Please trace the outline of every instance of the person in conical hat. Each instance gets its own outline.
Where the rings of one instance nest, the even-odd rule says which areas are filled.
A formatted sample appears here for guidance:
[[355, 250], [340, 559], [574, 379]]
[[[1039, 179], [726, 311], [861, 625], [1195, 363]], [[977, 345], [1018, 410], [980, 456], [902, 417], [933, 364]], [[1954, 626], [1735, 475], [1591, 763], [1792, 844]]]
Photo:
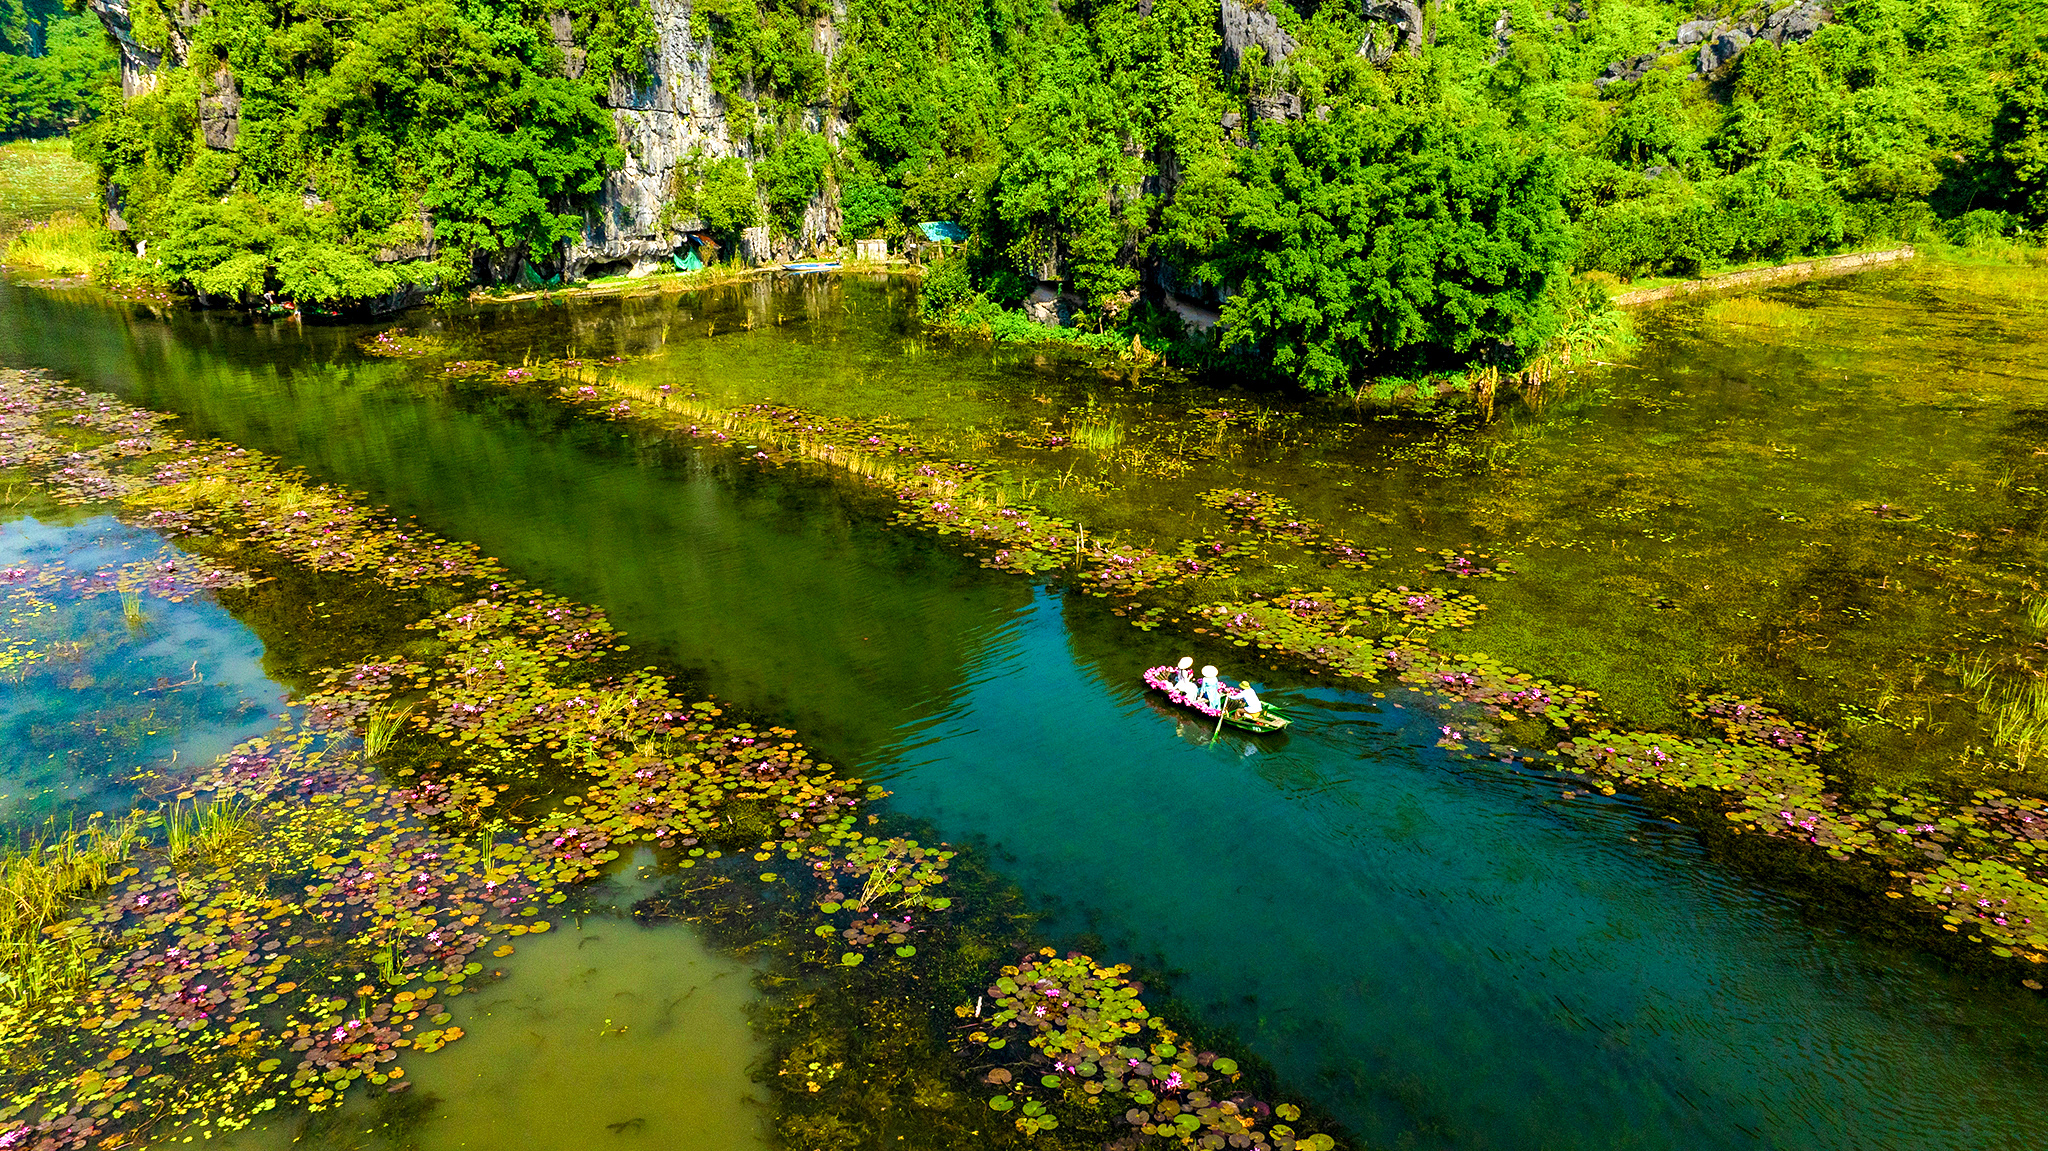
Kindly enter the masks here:
[[1194, 680], [1190, 670], [1193, 665], [1192, 657], [1184, 656], [1179, 661], [1175, 670], [1170, 677], [1170, 683], [1173, 690], [1190, 698], [1195, 694]]
[[1206, 707], [1221, 710], [1223, 698], [1223, 686], [1218, 677], [1218, 669], [1212, 665], [1205, 665], [1201, 670], [1201, 678], [1198, 683], [1198, 698]]
[[1263, 706], [1259, 697], [1249, 681], [1240, 681], [1241, 693], [1239, 697], [1243, 712], [1246, 716], [1255, 717], [1261, 714]]

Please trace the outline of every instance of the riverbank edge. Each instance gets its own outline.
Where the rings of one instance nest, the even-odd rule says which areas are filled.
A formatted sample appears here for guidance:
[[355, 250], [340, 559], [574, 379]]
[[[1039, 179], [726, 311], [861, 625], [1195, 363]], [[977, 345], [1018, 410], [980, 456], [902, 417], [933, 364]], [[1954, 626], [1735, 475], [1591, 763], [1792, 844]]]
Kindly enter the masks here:
[[714, 266], [694, 271], [657, 271], [642, 277], [579, 282], [559, 286], [511, 291], [489, 288], [472, 289], [461, 298], [474, 306], [528, 302], [631, 298], [673, 294], [764, 279], [779, 275], [815, 274], [819, 271], [856, 275], [886, 274], [921, 279], [923, 268], [899, 256], [880, 261], [838, 260], [836, 268], [798, 272], [781, 265], [765, 265], [749, 268]]
[[1916, 259], [1920, 252], [1911, 244], [1892, 248], [1796, 261], [1767, 267], [1724, 273], [1676, 284], [1613, 295], [1610, 303], [1619, 308], [1632, 308], [1705, 294], [1732, 292], [1792, 282], [1843, 275]]
[[[1456, 633], [1456, 593], [1388, 591], [1369, 621], [1386, 630], [1365, 638], [1350, 633], [1358, 614], [1316, 622], [1291, 618], [1283, 592], [1180, 610], [1141, 594], [1205, 578], [1202, 546], [1228, 558], [1227, 549], [1204, 538], [1167, 553], [1087, 533], [1027, 503], [976, 490], [977, 466], [784, 405], [757, 404], [730, 411], [612, 379], [580, 375], [559, 390], [564, 402], [606, 419], [643, 421], [695, 437], [740, 435], [766, 448], [753, 457], [772, 466], [798, 458], [838, 470], [897, 499], [897, 524], [962, 539], [989, 566], [1131, 602], [1121, 613], [1148, 630], [1173, 616], [1311, 671], [1369, 683], [1389, 674], [1446, 702], [1446, 747], [1484, 746], [1483, 755], [1543, 763], [1608, 793], [1622, 787], [1645, 797], [1708, 792], [1714, 808], [1729, 822], [1702, 831], [1761, 834], [1801, 845], [1823, 865], [1862, 866], [1891, 900], [1911, 898], [1940, 920], [1922, 919], [1934, 939], [1942, 929], [1968, 940], [1986, 962], [2013, 961], [2031, 989], [2040, 990], [2036, 966], [2048, 960], [2048, 802], [1982, 788], [1961, 804], [1926, 796], [1872, 792], [1854, 809], [1820, 766], [1833, 743], [1759, 701], [1708, 696], [1689, 709], [1709, 738], [1616, 729], [1591, 692], [1502, 665], [1483, 654], [1447, 651], [1435, 638]], [[1271, 493], [1231, 492], [1211, 505], [1234, 499], [1260, 521], [1290, 525], [1342, 563], [1360, 549], [1305, 521]], [[1982, 892], [2030, 910], [2000, 917]], [[1449, 713], [1461, 706], [1483, 713], [1476, 727]], [[1402, 608], [1417, 597], [1432, 601], [1425, 609]]]
[[[116, 506], [152, 531], [205, 542], [204, 562], [236, 570], [217, 553], [417, 596], [401, 608], [402, 630], [436, 635], [444, 667], [368, 650], [313, 675], [324, 686], [295, 701], [306, 718], [232, 751], [184, 785], [180, 800], [210, 791], [254, 820], [287, 779], [281, 820], [324, 802], [350, 817], [335, 850], [311, 857], [327, 881], [305, 888], [327, 913], [320, 934], [341, 934], [342, 904], [397, 905], [408, 937], [436, 925], [462, 939], [420, 993], [400, 990], [388, 1015], [316, 997], [298, 1032], [313, 1036], [312, 1077], [267, 1060], [244, 999], [194, 1028], [244, 1015], [217, 1049], [181, 1032], [178, 1046], [241, 1062], [195, 1107], [254, 1101], [291, 1074], [291, 1092], [312, 1112], [334, 1107], [354, 1080], [404, 1090], [392, 1047], [426, 1053], [462, 1037], [459, 1027], [400, 1038], [418, 1020], [447, 1023], [428, 1002], [504, 976], [472, 961], [489, 939], [549, 930], [531, 917], [601, 874], [627, 844], [657, 846], [691, 874], [736, 887], [776, 855], [820, 888], [780, 913], [798, 970], [814, 978], [909, 980], [949, 988], [960, 964], [1003, 940], [947, 940], [978, 913], [941, 895], [954, 852], [887, 834], [867, 807], [887, 794], [810, 760], [793, 731], [726, 720], [715, 701], [684, 702], [657, 668], [632, 671], [602, 611], [524, 585], [476, 548], [407, 525], [354, 491], [312, 483], [282, 462], [228, 443], [181, 441], [167, 432], [170, 418], [32, 371], [0, 369], [0, 411], [8, 418], [5, 465], [64, 506]], [[1054, 1145], [1081, 1148], [1134, 1126], [1150, 1135], [1248, 1137], [1275, 1151], [1335, 1151], [1332, 1135], [1292, 1127], [1306, 1109], [1253, 1096], [1273, 1090], [1269, 1069], [1199, 1050], [1144, 1003], [1130, 969], [1069, 951], [1060, 1001], [1026, 1019], [999, 1017], [1017, 974], [1056, 955], [1045, 946], [996, 971], [974, 960], [996, 1014], [925, 995], [920, 1004], [953, 1023], [943, 1034], [966, 1097], [961, 1124], [979, 1127], [1015, 1108], [1014, 1131], [1027, 1140], [1068, 1124]], [[0, 1131], [0, 1144], [33, 1130], [49, 1148], [128, 1145], [106, 1118], [134, 1113], [133, 1043], [67, 1074], [38, 1075], [26, 1094], [0, 1099], [1, 1125], [40, 1102], [49, 1109], [40, 1122]], [[509, 753], [586, 769], [510, 843], [435, 834], [452, 812], [474, 817], [510, 797], [486, 764]], [[102, 886], [107, 902], [84, 919], [140, 932], [131, 870]], [[482, 884], [480, 902], [461, 902], [427, 871]], [[74, 1024], [109, 1049], [125, 1032], [80, 1015]], [[816, 1106], [821, 1087], [769, 1080], [776, 1094]], [[57, 1045], [20, 1032], [38, 1060], [64, 1061]], [[159, 928], [182, 932], [188, 885]], [[317, 728], [345, 742], [339, 761], [309, 737]], [[791, 879], [769, 871], [754, 886], [778, 897]], [[389, 970], [375, 986], [383, 999], [420, 978], [393, 979]], [[737, 801], [768, 805], [767, 819], [732, 814]], [[393, 766], [383, 756], [410, 741], [414, 754]], [[265, 922], [307, 910], [279, 902]], [[526, 732], [496, 725], [496, 716], [522, 717]], [[181, 987], [211, 976], [172, 970]], [[386, 833], [365, 846], [348, 840], [382, 827]], [[243, 1123], [277, 1103], [273, 1096], [238, 1118]], [[1003, 1027], [1024, 1042], [1004, 1052]], [[118, 998], [125, 979], [101, 987]], [[206, 1110], [185, 1120], [207, 1128]]]

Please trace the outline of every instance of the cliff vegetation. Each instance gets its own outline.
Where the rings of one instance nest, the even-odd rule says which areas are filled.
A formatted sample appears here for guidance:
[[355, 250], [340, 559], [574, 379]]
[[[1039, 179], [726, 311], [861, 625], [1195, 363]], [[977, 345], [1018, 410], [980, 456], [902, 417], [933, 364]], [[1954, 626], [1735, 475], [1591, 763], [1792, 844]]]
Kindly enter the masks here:
[[[91, 0], [121, 57], [122, 97], [100, 99], [83, 79], [40, 105], [10, 92], [1, 123], [29, 132], [84, 121], [73, 137], [108, 189], [109, 222], [133, 271], [242, 301], [395, 299], [427, 287], [655, 268], [706, 234], [715, 254], [770, 258], [878, 237], [931, 250], [918, 224], [946, 220], [966, 230], [929, 278], [928, 311], [993, 329], [1030, 320], [1324, 391], [1444, 370], [1516, 370], [1601, 322], [1604, 294], [1587, 286], [1886, 243], [2037, 240], [2048, 219], [2048, 10], [2040, 0], [1771, 0], [1759, 5], [1638, 0], [1513, 0], [1500, 6], [1406, 0], [439, 0], [224, 0], [206, 7]], [[7, 0], [8, 72], [105, 76], [109, 51], [42, 0]], [[98, 64], [51, 65], [63, 47]], [[49, 28], [33, 51], [20, 30]]]

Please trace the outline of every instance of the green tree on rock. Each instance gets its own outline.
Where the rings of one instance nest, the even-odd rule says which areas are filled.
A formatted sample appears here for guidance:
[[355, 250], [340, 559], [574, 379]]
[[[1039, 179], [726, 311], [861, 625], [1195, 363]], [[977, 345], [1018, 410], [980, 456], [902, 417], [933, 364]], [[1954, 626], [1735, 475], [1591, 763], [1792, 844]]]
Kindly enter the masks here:
[[1459, 125], [1448, 111], [1358, 108], [1265, 130], [1260, 146], [1243, 157], [1245, 185], [1232, 210], [1222, 267], [1239, 286], [1222, 310], [1225, 347], [1262, 350], [1276, 373], [1317, 392], [1343, 389], [1370, 373], [1418, 368], [1496, 351], [1510, 356], [1536, 349], [1554, 322], [1545, 304], [1546, 290], [1569, 254], [1570, 240], [1562, 208], [1560, 164], [1548, 153], [1520, 154], [1500, 135]]

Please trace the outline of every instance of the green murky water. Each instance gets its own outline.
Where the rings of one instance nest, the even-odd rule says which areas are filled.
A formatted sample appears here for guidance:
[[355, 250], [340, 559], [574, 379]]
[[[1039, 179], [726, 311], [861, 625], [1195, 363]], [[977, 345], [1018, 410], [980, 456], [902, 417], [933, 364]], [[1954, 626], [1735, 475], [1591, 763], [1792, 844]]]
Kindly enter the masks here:
[[[1134, 671], [1182, 649], [1222, 661], [1236, 652], [1132, 628], [1091, 599], [1045, 593], [887, 525], [888, 500], [814, 470], [749, 465], [741, 453], [571, 414], [547, 396], [359, 355], [353, 331], [256, 325], [1, 287], [0, 363], [40, 365], [362, 490], [446, 535], [476, 541], [528, 578], [605, 607], [641, 649], [693, 671], [706, 690], [791, 724], [828, 756], [897, 790], [896, 807], [959, 841], [983, 839], [1003, 872], [1054, 911], [1052, 926], [1177, 972], [1181, 999], [1375, 1144], [1447, 1147], [2031, 1147], [2048, 1114], [2040, 997], [1867, 930], [1846, 910], [1728, 868], [1683, 831], [1626, 801], [1564, 795], [1544, 773], [1453, 758], [1415, 707], [1269, 674], [1302, 721], [1283, 743], [1212, 742], [1143, 701]], [[1470, 646], [1601, 691], [1631, 720], [1666, 721], [1687, 690], [1753, 690], [1844, 733], [1851, 776], [2036, 787], [2036, 767], [1985, 735], [1984, 696], [1959, 682], [1960, 659], [1996, 660], [2000, 677], [2026, 674], [2038, 577], [2045, 347], [2031, 337], [2048, 305], [2041, 275], [1923, 267], [1770, 293], [1760, 306], [1690, 305], [1646, 318], [1642, 347], [1491, 423], [1271, 407], [1121, 378], [1034, 352], [948, 344], [915, 330], [900, 286], [853, 281], [407, 319], [497, 362], [629, 355], [628, 377], [718, 406], [770, 401], [895, 424], [925, 443], [1007, 462], [1019, 496], [1096, 525], [1138, 533], [1194, 522], [1200, 490], [1257, 485], [1398, 558], [1371, 578], [1427, 577], [1446, 547], [1509, 563]], [[498, 1006], [418, 1080], [440, 1102], [404, 1119], [428, 1146], [488, 1145], [482, 1098], [572, 1141], [669, 1139], [672, 1146], [730, 1146], [757, 1130], [738, 1069], [750, 1051], [732, 998], [669, 1040], [647, 994], [744, 978], [688, 938], [597, 920], [514, 955]], [[319, 663], [318, 611], [245, 612], [280, 683]], [[696, 1111], [640, 1103], [674, 1060], [701, 1060]], [[532, 1046], [518, 1028], [552, 1011], [578, 1039]], [[640, 994], [623, 1036], [603, 1036], [603, 1002]], [[722, 1114], [733, 1127], [662, 1136], [690, 1114]]]

